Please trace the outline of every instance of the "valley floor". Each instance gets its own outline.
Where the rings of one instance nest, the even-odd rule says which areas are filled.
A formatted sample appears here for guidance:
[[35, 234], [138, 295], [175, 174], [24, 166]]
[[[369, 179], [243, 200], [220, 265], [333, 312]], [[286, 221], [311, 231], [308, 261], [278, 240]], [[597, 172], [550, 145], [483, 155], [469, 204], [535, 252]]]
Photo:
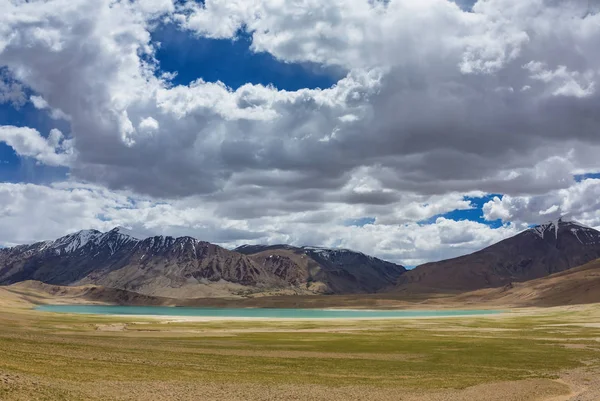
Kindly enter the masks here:
[[43, 313], [32, 310], [32, 293], [15, 292], [0, 288], [0, 400], [282, 400], [503, 400], [587, 401], [600, 399], [600, 304], [569, 307], [518, 309], [499, 316], [430, 319], [365, 321], [338, 320], [320, 321], [230, 321], [186, 322], [182, 321]]

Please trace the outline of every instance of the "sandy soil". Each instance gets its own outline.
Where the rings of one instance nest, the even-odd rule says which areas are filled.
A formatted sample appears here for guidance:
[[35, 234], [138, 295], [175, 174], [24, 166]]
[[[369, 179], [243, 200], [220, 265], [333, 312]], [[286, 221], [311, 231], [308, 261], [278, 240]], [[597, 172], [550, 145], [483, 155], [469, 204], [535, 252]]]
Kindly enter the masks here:
[[[568, 398], [564, 398], [564, 401], [597, 401], [600, 400], [600, 371], [583, 368], [564, 372], [561, 375], [560, 381], [570, 386], [571, 392]], [[563, 401], [559, 399], [555, 401]]]
[[[291, 400], [330, 401], [362, 400], [401, 401], [587, 401], [596, 401], [600, 399], [599, 383], [600, 372], [586, 372], [581, 369], [563, 373], [559, 380], [537, 379], [479, 385], [460, 390], [424, 391], [404, 390], [363, 386], [348, 386], [336, 387], [317, 385], [278, 385], [238, 383], [226, 384], [196, 383], [138, 383], [111, 381], [86, 383], [84, 387], [71, 382], [51, 383], [68, 394], [93, 400], [175, 400], [179, 401], [194, 400], [219, 401], [223, 400], [240, 401], [252, 400], [261, 401]], [[28, 388], [35, 394], [42, 395], [50, 383], [21, 374], [9, 374], [0, 372], [0, 389]], [[11, 400], [29, 400], [26, 395], [21, 398], [11, 398]]]
[[[315, 321], [324, 322], [349, 321], [370, 321], [393, 320], [423, 320], [451, 318], [458, 318], [473, 317], [473, 315], [432, 316], [411, 316], [389, 317], [362, 317], [340, 318], [299, 318], [277, 317], [242, 317], [220, 316], [193, 316], [161, 315], [135, 315], [138, 319], [152, 319], [167, 322], [207, 322], [230, 321], [251, 322], [266, 321], [299, 322], [311, 322]], [[482, 314], [476, 316], [483, 317], [489, 317], [508, 314], [509, 312], [499, 314]], [[109, 315], [122, 318], [131, 318], [131, 315]]]

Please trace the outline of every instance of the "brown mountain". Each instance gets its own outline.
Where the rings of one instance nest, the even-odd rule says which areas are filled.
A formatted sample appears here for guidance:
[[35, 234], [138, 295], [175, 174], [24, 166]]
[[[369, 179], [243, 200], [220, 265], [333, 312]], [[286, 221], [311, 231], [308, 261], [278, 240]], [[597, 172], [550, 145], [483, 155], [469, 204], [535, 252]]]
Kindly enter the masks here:
[[133, 292], [94, 285], [72, 286], [61, 286], [45, 284], [37, 281], [26, 281], [0, 288], [0, 303], [60, 303], [98, 302], [127, 305], [162, 305], [226, 307], [292, 307], [311, 308], [315, 307], [394, 308], [422, 308], [436, 309], [448, 307], [481, 307], [498, 308], [569, 305], [592, 303], [600, 303], [600, 258], [587, 264], [545, 277], [520, 283], [515, 283], [501, 287], [484, 289], [458, 294], [450, 294], [428, 298], [418, 297], [406, 297], [399, 293], [373, 294], [359, 296], [353, 295], [333, 295], [325, 297], [317, 295], [287, 296], [264, 296], [240, 298], [216, 298], [176, 299], [143, 295]]
[[250, 287], [284, 287], [286, 283], [264, 267], [242, 254], [189, 237], [178, 238], [158, 236], [140, 240], [126, 234], [119, 228], [106, 233], [93, 230], [86, 230], [54, 240], [0, 250], [0, 284], [10, 284], [26, 280], [37, 280], [48, 284], [67, 285], [96, 284], [111, 288], [127, 290], [149, 295], [185, 297], [224, 295]]
[[[11, 284], [27, 280], [35, 280], [52, 285], [84, 285], [91, 284], [154, 296], [178, 298], [215, 297], [241, 293], [269, 291], [288, 291], [304, 293], [372, 292], [391, 285], [403, 271], [403, 267], [358, 253], [345, 250], [329, 250], [322, 248], [307, 248], [300, 252], [289, 251], [294, 248], [264, 253], [268, 247], [249, 246], [233, 251], [189, 237], [178, 238], [159, 236], [142, 239], [135, 238], [122, 229], [118, 228], [105, 233], [94, 230], [85, 230], [54, 240], [0, 250], [0, 284]], [[252, 249], [260, 249], [255, 256], [246, 255]]]
[[493, 304], [505, 306], [551, 306], [600, 303], [600, 258], [584, 265], [545, 277], [521, 283], [516, 283], [502, 287], [490, 289], [484, 289], [458, 295], [455, 301], [460, 303]]
[[559, 220], [534, 227], [477, 252], [456, 258], [422, 265], [400, 276], [397, 285], [397, 290], [409, 292], [461, 292], [492, 287], [501, 287], [511, 283], [537, 279], [587, 263], [600, 257], [600, 232], [575, 222]]
[[287, 245], [258, 246], [246, 245], [235, 250], [245, 254], [252, 259], [288, 282], [304, 286], [317, 292], [336, 293], [367, 293], [376, 292], [392, 285], [407, 270], [402, 266], [357, 252], [345, 249], [332, 249], [316, 247], [295, 247]]

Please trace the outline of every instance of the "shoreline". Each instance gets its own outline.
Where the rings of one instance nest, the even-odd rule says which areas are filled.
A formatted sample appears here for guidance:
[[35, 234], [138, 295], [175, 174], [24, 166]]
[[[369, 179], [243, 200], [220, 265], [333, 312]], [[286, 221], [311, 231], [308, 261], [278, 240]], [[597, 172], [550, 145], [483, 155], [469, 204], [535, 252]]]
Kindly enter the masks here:
[[145, 319], [152, 319], [167, 322], [181, 323], [188, 322], [236, 321], [251, 321], [255, 322], [266, 321], [291, 322], [333, 322], [366, 321], [403, 320], [416, 320], [452, 318], [496, 317], [508, 315], [508, 311], [499, 313], [470, 315], [454, 315], [432, 316], [402, 316], [380, 317], [328, 317], [322, 318], [318, 317], [308, 318], [304, 317], [300, 318], [286, 317], [258, 317], [224, 316], [189, 316], [167, 315], [144, 315], [92, 314], [105, 317], [112, 316], [122, 318], [130, 318], [135, 317]]
[[[299, 311], [324, 312], [324, 315], [309, 316], [251, 315], [247, 316], [234, 314], [202, 314], [200, 309], [198, 314], [171, 314], [163, 309], [161, 313], [142, 313], [148, 310], [138, 313], [118, 313], [126, 311], [122, 310], [109, 311], [105, 310], [94, 311], [85, 309], [86, 305], [64, 305], [39, 305], [31, 309], [37, 312], [71, 315], [78, 315], [125, 318], [130, 319], [136, 318], [175, 322], [237, 321], [327, 321], [398, 320], [454, 318], [470, 318], [477, 317], [484, 318], [504, 316], [515, 312], [511, 310], [474, 310], [466, 309], [453, 311], [432, 309], [419, 311], [403, 309], [372, 310], [362, 309], [311, 309], [289, 308], [279, 310]], [[356, 316], [351, 315], [345, 316], [328, 315], [327, 312], [357, 312]], [[60, 307], [84, 307], [80, 310], [60, 310]], [[260, 310], [265, 308], [239, 308], [245, 311], [252, 309]], [[222, 308], [231, 313], [233, 308]], [[213, 311], [220, 308], [208, 308]], [[372, 312], [372, 316], [364, 315]], [[53, 311], [52, 306], [58, 307]], [[180, 308], [172, 308], [175, 310]]]

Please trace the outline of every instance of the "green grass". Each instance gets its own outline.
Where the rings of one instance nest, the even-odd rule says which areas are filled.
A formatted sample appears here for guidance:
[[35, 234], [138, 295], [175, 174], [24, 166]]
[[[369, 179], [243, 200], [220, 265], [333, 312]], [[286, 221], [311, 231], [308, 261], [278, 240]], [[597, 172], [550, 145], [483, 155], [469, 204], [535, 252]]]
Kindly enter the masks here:
[[[154, 321], [130, 323], [123, 332], [101, 332], [96, 330], [98, 324], [127, 323], [127, 319], [90, 316], [77, 316], [15, 311], [0, 313], [0, 374], [20, 375], [43, 384], [37, 393], [40, 399], [77, 399], [76, 393], [69, 393], [68, 383], [84, 385], [94, 382], [124, 382], [255, 383], [259, 384], [398, 387], [423, 390], [466, 387], [484, 383], [539, 378], [556, 378], [558, 372], [591, 363], [598, 367], [600, 329], [576, 326], [554, 327], [550, 325], [577, 319], [574, 315], [549, 314], [540, 316], [458, 319], [333, 322], [253, 322], [161, 323]], [[9, 398], [10, 387], [2, 387], [0, 381], [0, 399]], [[590, 346], [584, 349], [564, 347], [566, 343]]]

